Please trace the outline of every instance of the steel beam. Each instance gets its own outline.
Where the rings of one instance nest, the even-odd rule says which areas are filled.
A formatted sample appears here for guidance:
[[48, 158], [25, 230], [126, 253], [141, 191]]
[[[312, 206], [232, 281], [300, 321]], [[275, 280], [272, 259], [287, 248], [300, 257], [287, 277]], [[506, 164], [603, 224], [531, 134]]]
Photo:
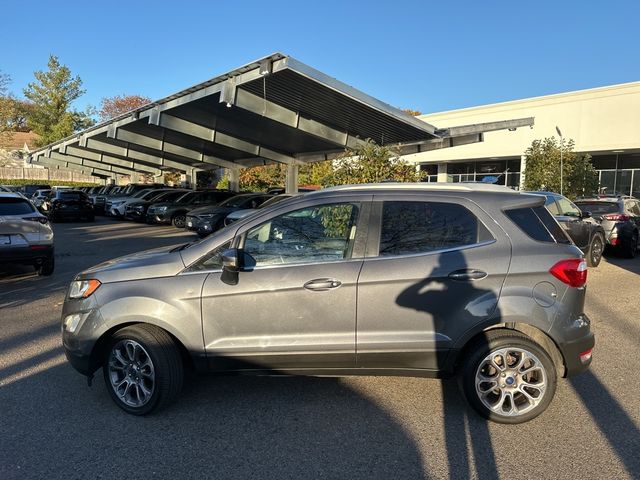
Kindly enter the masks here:
[[58, 152], [52, 151], [51, 156], [60, 160], [73, 162], [79, 164], [101, 169], [118, 171], [121, 173], [129, 175], [131, 173], [148, 173], [156, 175], [161, 171], [157, 168], [107, 155], [94, 152], [77, 147], [67, 146], [65, 154]]
[[533, 127], [534, 123], [534, 117], [528, 117], [526, 118], [514, 119], [510, 120], [491, 122], [476, 124], [452, 127], [436, 130], [436, 135], [443, 137], [457, 137], [494, 131], [503, 130], [514, 130], [521, 127]]

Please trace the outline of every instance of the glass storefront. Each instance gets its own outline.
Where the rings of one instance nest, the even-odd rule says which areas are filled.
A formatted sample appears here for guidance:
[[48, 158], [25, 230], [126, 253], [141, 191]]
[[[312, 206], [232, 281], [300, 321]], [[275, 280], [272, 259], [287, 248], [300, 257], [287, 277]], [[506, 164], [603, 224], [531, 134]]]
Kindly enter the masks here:
[[640, 197], [640, 154], [607, 154], [605, 155], [593, 155], [592, 160], [593, 164], [599, 175], [601, 193], [629, 195]]
[[520, 186], [520, 159], [515, 159], [511, 160], [501, 160], [477, 161], [458, 163], [449, 163], [447, 166], [447, 177], [449, 182], [457, 183], [460, 182], [486, 182], [501, 185], [505, 185], [518, 190]]

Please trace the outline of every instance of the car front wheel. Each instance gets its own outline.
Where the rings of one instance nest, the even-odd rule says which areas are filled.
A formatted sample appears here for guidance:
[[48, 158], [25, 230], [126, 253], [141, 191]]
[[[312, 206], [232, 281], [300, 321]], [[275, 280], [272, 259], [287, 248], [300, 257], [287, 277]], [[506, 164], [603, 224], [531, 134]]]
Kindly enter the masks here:
[[551, 403], [556, 387], [556, 371], [553, 362], [545, 350], [526, 336], [518, 332], [503, 330], [487, 331], [484, 336], [471, 345], [463, 364], [460, 380], [463, 392], [469, 403], [482, 416], [497, 423], [517, 424], [531, 420], [543, 412]]
[[185, 228], [186, 222], [186, 215], [184, 214], [176, 214], [172, 219], [172, 223], [174, 227], [179, 228]]
[[144, 415], [160, 409], [175, 400], [181, 391], [184, 376], [182, 360], [178, 347], [168, 333], [156, 326], [145, 324], [139, 324], [118, 330], [113, 336], [106, 354], [103, 366], [103, 375], [108, 392], [115, 403], [126, 412], [137, 415]]

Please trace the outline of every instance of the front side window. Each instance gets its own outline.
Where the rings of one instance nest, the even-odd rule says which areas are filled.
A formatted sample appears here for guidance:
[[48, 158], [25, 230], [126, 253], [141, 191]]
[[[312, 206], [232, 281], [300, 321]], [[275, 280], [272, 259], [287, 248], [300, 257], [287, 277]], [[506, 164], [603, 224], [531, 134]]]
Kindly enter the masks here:
[[246, 235], [244, 250], [254, 258], [257, 266], [303, 263], [312, 263], [336, 261], [349, 258], [354, 238], [359, 208], [358, 204], [345, 203], [310, 207], [283, 214], [249, 230]]
[[558, 201], [560, 211], [560, 215], [577, 217], [581, 216], [580, 210], [571, 202], [567, 198], [561, 197]]
[[452, 203], [436, 202], [401, 201], [391, 201], [383, 203], [383, 209], [379, 252], [379, 256], [390, 256], [425, 253], [438, 250], [468, 246], [492, 239], [491, 234], [475, 215], [462, 205]]

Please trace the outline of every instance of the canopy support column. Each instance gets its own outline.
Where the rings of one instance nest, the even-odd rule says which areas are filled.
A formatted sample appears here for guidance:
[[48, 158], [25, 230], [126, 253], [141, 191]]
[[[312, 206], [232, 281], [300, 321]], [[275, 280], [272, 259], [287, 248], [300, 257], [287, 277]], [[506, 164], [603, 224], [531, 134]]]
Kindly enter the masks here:
[[231, 191], [238, 192], [240, 191], [239, 184], [239, 180], [240, 172], [239, 168], [230, 168], [229, 170], [228, 168], [229, 176], [229, 188]]
[[286, 193], [298, 193], [298, 180], [299, 166], [295, 164], [287, 164], [286, 181], [286, 190], [285, 188]]

